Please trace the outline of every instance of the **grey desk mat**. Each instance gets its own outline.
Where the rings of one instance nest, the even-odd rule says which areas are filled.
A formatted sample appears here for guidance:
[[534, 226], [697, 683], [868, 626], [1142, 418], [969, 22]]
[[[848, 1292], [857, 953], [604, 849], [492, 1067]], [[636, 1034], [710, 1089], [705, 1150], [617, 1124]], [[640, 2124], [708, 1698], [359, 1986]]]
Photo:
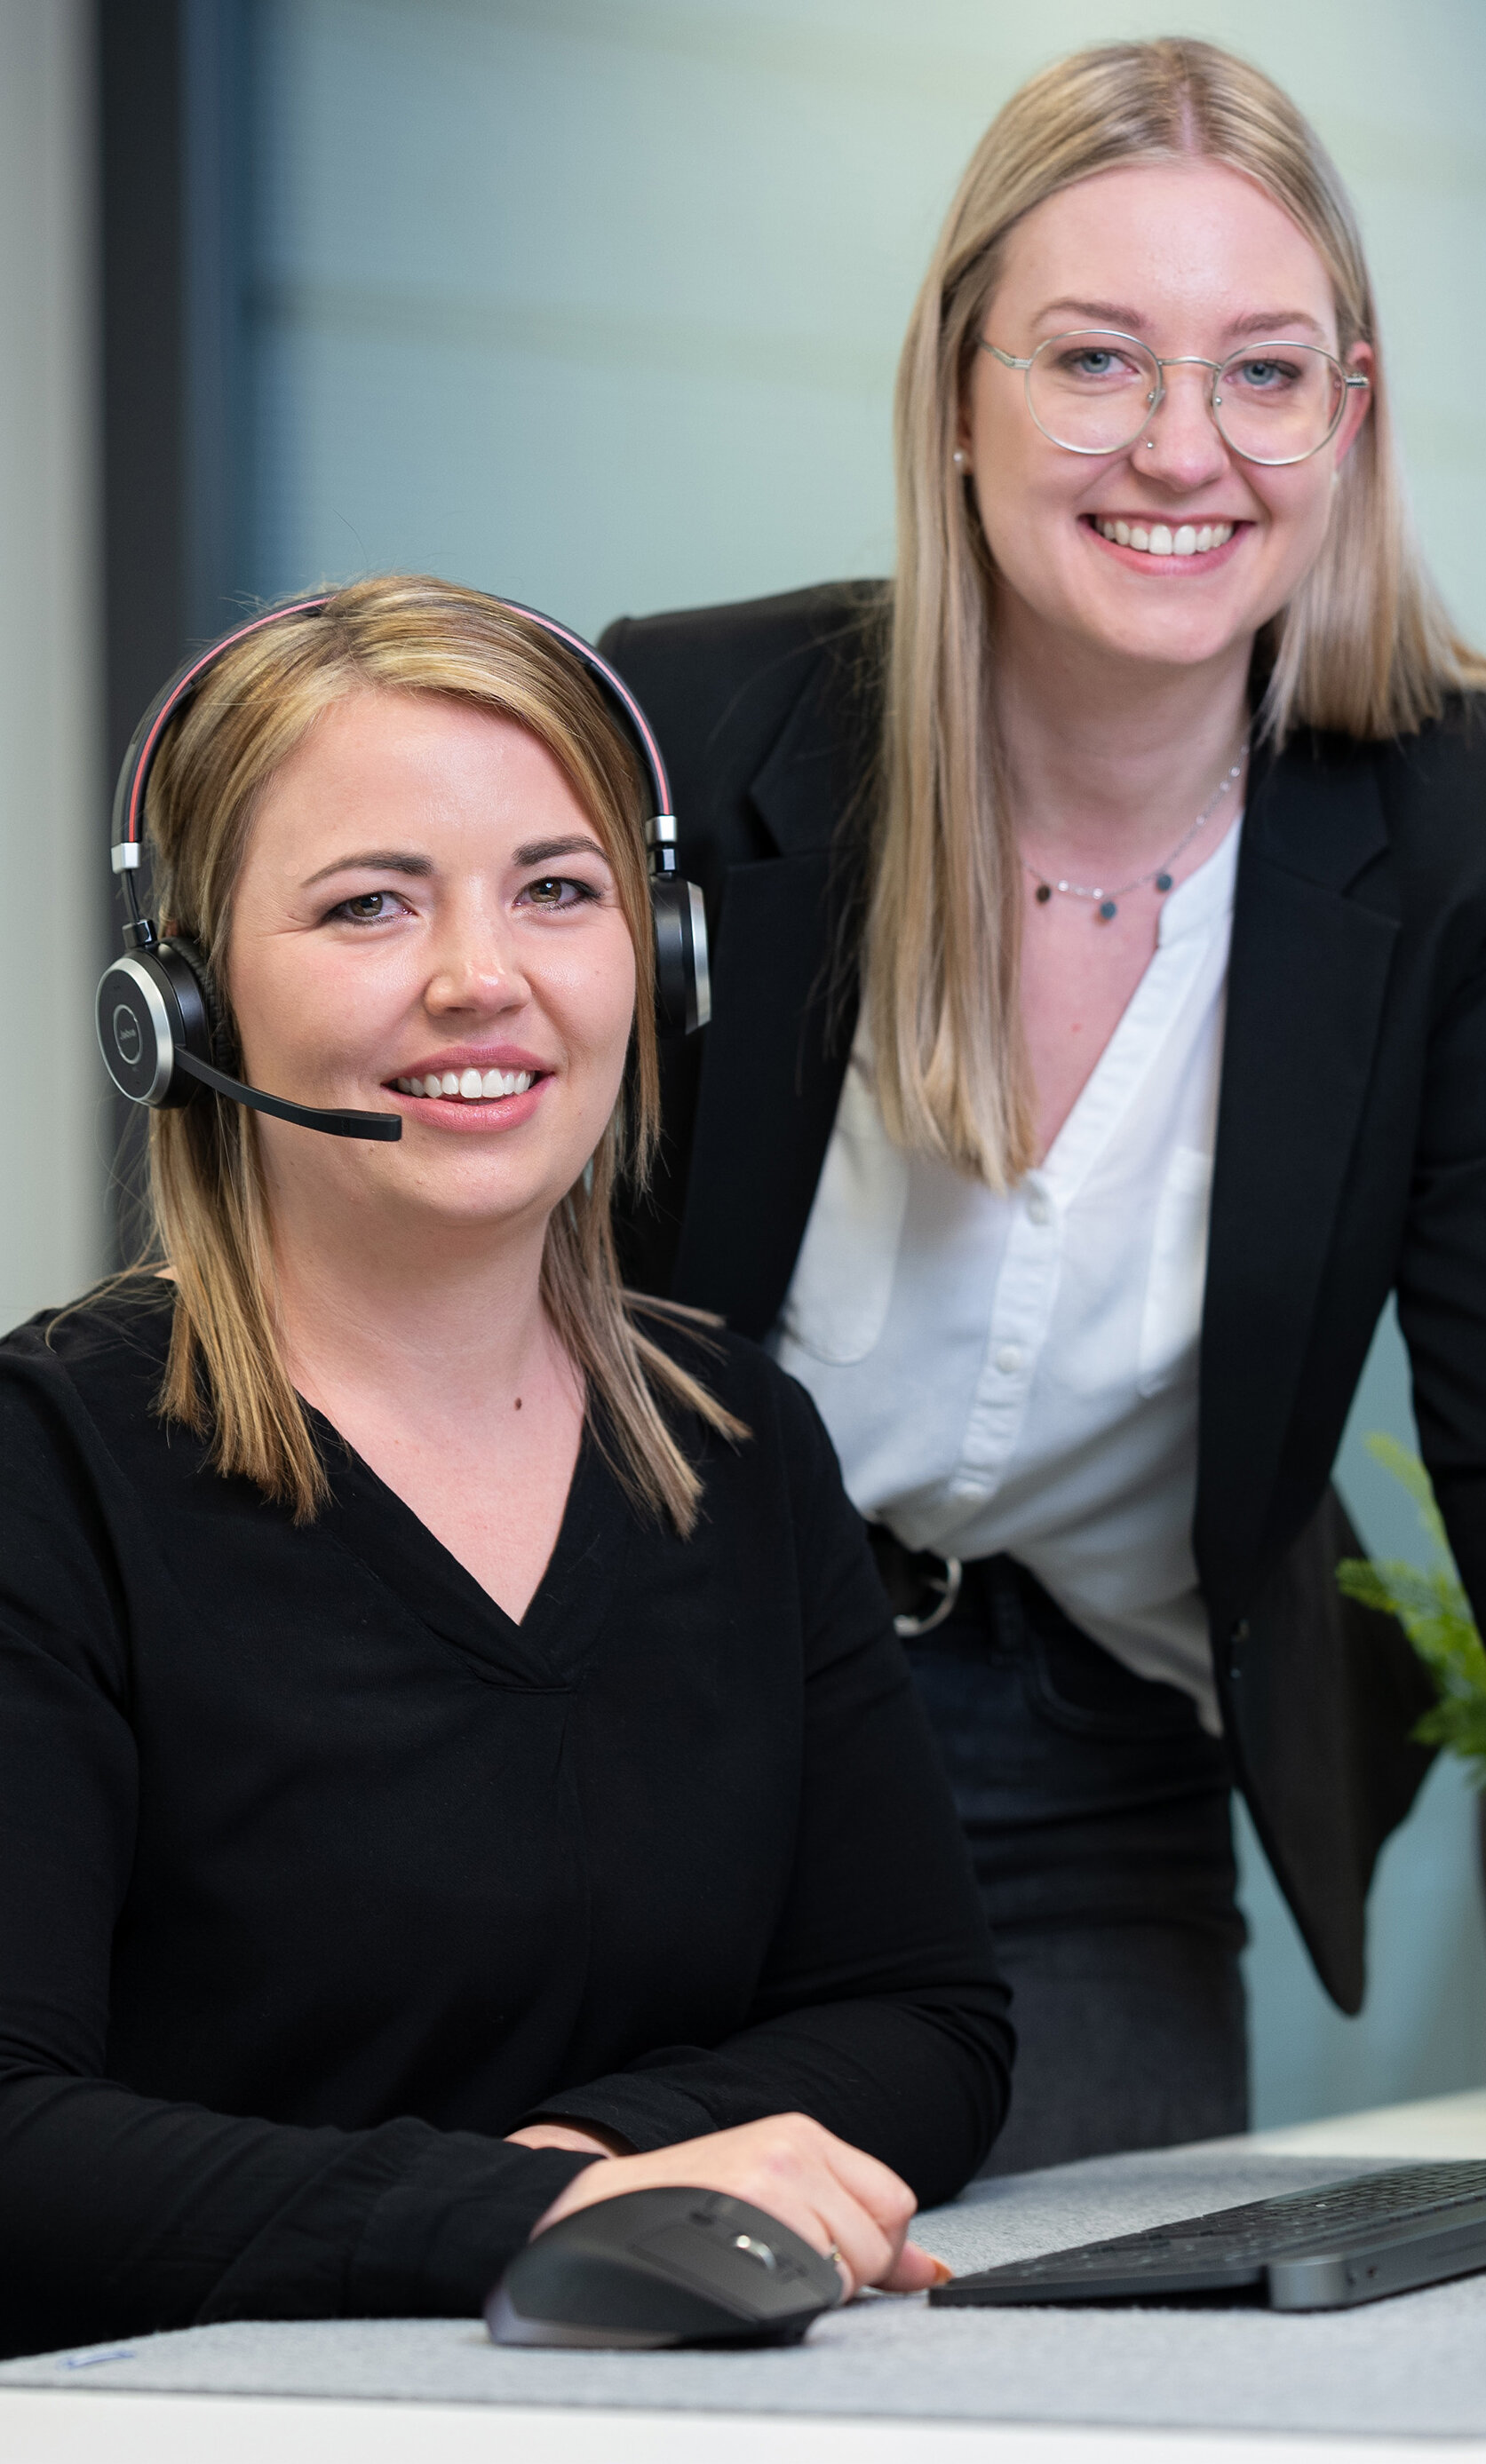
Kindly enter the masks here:
[[[1247, 2309], [930, 2311], [921, 2298], [870, 2297], [818, 2322], [805, 2345], [785, 2351], [618, 2355], [498, 2350], [472, 2320], [226, 2323], [0, 2365], [0, 2387], [37, 2387], [687, 2410], [1446, 2435], [1486, 2433], [1486, 2276], [1342, 2313], [1296, 2317]], [[975, 2185], [959, 2202], [920, 2217], [917, 2237], [960, 2271], [1376, 2168], [1376, 2162], [1262, 2155], [1229, 2143], [1084, 2163]]]

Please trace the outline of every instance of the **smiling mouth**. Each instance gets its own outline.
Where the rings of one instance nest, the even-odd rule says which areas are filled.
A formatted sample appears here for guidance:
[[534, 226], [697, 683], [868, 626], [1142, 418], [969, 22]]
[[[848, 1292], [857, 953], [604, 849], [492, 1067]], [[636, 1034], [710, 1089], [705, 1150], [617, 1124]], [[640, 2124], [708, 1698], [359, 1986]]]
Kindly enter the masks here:
[[1187, 558], [1208, 553], [1226, 544], [1239, 525], [1231, 521], [1170, 525], [1164, 523], [1128, 522], [1123, 519], [1090, 516], [1086, 517], [1102, 538], [1117, 545], [1152, 556]]
[[518, 1095], [529, 1090], [540, 1073], [526, 1070], [505, 1071], [491, 1069], [482, 1072], [472, 1067], [459, 1072], [453, 1071], [415, 1077], [396, 1077], [392, 1084], [401, 1094], [428, 1099], [454, 1099], [468, 1102], [486, 1101]]

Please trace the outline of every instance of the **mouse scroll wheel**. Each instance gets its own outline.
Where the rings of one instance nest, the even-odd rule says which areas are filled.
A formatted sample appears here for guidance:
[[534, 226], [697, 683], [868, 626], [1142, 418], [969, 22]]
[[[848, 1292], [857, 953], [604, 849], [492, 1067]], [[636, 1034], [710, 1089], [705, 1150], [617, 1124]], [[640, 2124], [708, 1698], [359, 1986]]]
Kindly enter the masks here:
[[776, 2271], [778, 2264], [774, 2251], [765, 2242], [746, 2233], [741, 2233], [734, 2237], [734, 2246], [757, 2261], [772, 2273]]

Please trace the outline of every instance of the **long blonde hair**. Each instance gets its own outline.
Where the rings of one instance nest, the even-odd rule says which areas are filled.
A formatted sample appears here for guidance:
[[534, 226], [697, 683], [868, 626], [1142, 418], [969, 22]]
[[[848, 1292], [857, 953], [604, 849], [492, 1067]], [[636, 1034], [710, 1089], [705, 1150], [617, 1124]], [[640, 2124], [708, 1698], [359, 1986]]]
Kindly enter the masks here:
[[1089, 49], [1049, 67], [1013, 96], [978, 146], [953, 201], [914, 310], [899, 363], [896, 407], [898, 548], [891, 625], [876, 862], [865, 936], [865, 992], [884, 1122], [898, 1143], [933, 1153], [995, 1189], [1009, 1186], [1033, 1161], [1030, 1088], [1018, 1011], [1020, 874], [990, 712], [992, 580], [984, 534], [951, 459], [970, 360], [1002, 269], [1005, 242], [1016, 221], [1062, 188], [1119, 165], [1203, 157], [1249, 175], [1281, 206], [1316, 248], [1333, 282], [1342, 354], [1362, 340], [1373, 349], [1371, 410], [1342, 468], [1331, 524], [1319, 560], [1257, 645], [1256, 670], [1268, 671], [1258, 726], [1275, 747], [1305, 725], [1374, 739], [1409, 732], [1439, 714], [1449, 692], [1486, 683], [1486, 665], [1453, 632], [1408, 529], [1370, 282], [1355, 215], [1336, 168], [1296, 105], [1254, 67], [1203, 41], [1166, 39]]
[[[732, 1439], [743, 1427], [640, 1328], [620, 1284], [610, 1222], [610, 1199], [621, 1170], [643, 1181], [659, 1119], [653, 938], [637, 764], [619, 726], [578, 660], [539, 627], [496, 600], [436, 579], [402, 576], [365, 580], [333, 596], [321, 613], [287, 616], [225, 651], [166, 737], [150, 776], [146, 814], [157, 909], [206, 953], [220, 1001], [219, 1044], [231, 1069], [238, 1058], [224, 957], [235, 886], [257, 797], [324, 710], [366, 689], [438, 694], [517, 721], [556, 759], [606, 848], [634, 951], [637, 993], [628, 1089], [587, 1172], [549, 1218], [541, 1270], [542, 1297], [558, 1338], [586, 1381], [589, 1424], [632, 1497], [691, 1531], [701, 1487], [662, 1404], [676, 1404]], [[329, 1497], [321, 1451], [285, 1367], [277, 1331], [273, 1245], [255, 1113], [205, 1090], [185, 1109], [153, 1112], [149, 1125], [149, 1199], [155, 1247], [175, 1278], [173, 1325], [161, 1410], [211, 1440], [210, 1460], [221, 1472], [245, 1476], [307, 1522]]]

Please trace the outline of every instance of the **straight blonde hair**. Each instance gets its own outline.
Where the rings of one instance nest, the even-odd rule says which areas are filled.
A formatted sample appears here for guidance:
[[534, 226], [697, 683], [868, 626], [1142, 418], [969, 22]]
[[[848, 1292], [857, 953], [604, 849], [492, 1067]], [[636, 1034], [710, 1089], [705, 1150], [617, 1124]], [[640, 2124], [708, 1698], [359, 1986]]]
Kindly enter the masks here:
[[1051, 66], [1014, 95], [980, 143], [952, 203], [909, 324], [895, 399], [899, 545], [891, 623], [875, 878], [865, 928], [865, 995], [884, 1123], [898, 1144], [930, 1152], [995, 1190], [1012, 1185], [1033, 1161], [1030, 1077], [1019, 1023], [1020, 870], [992, 718], [993, 571], [971, 498], [951, 461], [968, 372], [1015, 223], [1056, 192], [1117, 165], [1201, 158], [1244, 172], [1279, 204], [1317, 249], [1333, 283], [1342, 354], [1364, 340], [1374, 351], [1370, 412], [1342, 468], [1330, 528], [1317, 563], [1256, 644], [1256, 674], [1267, 675], [1257, 724], [1276, 749], [1301, 726], [1374, 740], [1410, 732], [1440, 714], [1449, 693], [1486, 683], [1486, 665], [1453, 630], [1407, 526], [1370, 279], [1351, 202], [1318, 136], [1288, 98], [1254, 67], [1203, 41], [1166, 39], [1089, 49]]
[[[166, 736], [150, 775], [146, 817], [157, 911], [206, 953], [218, 1000], [221, 1066], [236, 1070], [239, 1059], [226, 957], [236, 884], [257, 799], [279, 767], [331, 705], [366, 691], [437, 694], [514, 721], [539, 739], [558, 762], [606, 848], [634, 952], [637, 993], [628, 1088], [588, 1169], [549, 1218], [541, 1269], [542, 1299], [558, 1338], [585, 1380], [589, 1426], [632, 1498], [690, 1533], [702, 1489], [664, 1407], [676, 1405], [733, 1441], [747, 1434], [739, 1422], [634, 1322], [636, 1309], [661, 1309], [621, 1289], [610, 1205], [621, 1171], [642, 1183], [657, 1137], [658, 1088], [652, 924], [638, 766], [621, 729], [581, 662], [535, 623], [485, 595], [428, 577], [367, 579], [334, 595], [321, 612], [287, 616], [225, 651]], [[174, 1274], [174, 1315], [161, 1412], [210, 1439], [210, 1461], [221, 1473], [243, 1475], [306, 1523], [330, 1495], [321, 1450], [285, 1366], [278, 1333], [273, 1241], [255, 1112], [204, 1090], [184, 1109], [152, 1112], [148, 1126], [151, 1250]]]

